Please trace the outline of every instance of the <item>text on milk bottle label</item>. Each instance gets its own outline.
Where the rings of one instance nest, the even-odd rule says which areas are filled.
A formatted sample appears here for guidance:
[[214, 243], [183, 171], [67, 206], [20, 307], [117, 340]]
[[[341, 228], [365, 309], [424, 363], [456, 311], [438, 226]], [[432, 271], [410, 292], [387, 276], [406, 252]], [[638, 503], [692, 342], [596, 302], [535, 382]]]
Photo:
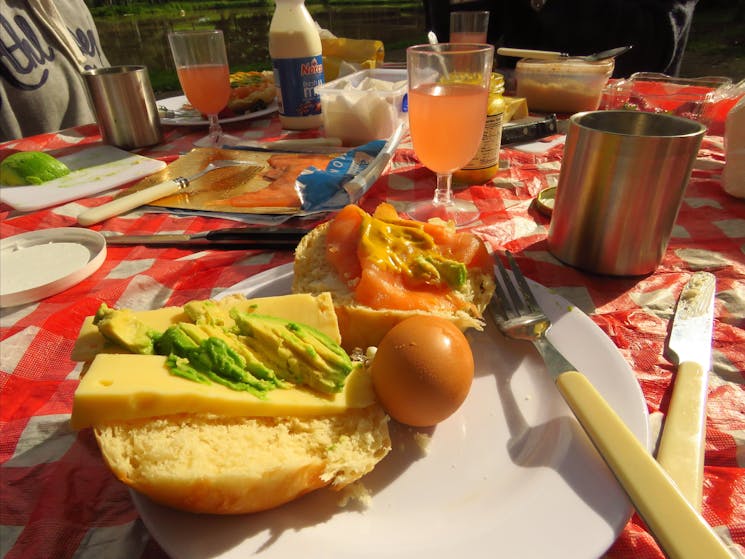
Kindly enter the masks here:
[[324, 83], [324, 76], [322, 58], [321, 54], [316, 56], [297, 58], [281, 58], [273, 60], [274, 78], [278, 88], [278, 102], [280, 114], [287, 116], [304, 116], [320, 114], [321, 110], [320, 95], [316, 93], [316, 88]]

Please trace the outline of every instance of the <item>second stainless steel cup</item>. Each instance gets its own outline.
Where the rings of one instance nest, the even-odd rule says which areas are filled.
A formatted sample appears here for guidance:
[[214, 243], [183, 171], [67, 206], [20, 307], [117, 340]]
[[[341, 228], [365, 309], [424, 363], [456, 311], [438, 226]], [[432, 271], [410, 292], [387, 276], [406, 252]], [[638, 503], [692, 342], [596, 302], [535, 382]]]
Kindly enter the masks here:
[[163, 137], [156, 103], [146, 67], [142, 66], [115, 66], [88, 70], [82, 73], [84, 77], [96, 116], [103, 142], [126, 150], [149, 146], [159, 143]]
[[706, 127], [698, 122], [670, 115], [630, 111], [594, 111], [576, 114], [571, 117], [548, 237], [548, 246], [551, 253], [566, 263], [586, 271], [602, 274], [624, 276], [642, 275], [653, 272], [664, 255]]

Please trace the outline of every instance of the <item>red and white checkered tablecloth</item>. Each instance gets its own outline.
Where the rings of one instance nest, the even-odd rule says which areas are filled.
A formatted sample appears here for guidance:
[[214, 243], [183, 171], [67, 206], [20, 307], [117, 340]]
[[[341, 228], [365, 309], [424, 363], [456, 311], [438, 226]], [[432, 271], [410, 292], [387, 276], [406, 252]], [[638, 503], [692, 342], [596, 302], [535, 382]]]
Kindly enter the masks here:
[[[238, 250], [190, 250], [167, 248], [109, 246], [106, 260], [98, 271], [71, 289], [36, 303], [1, 310], [0, 317], [0, 551], [5, 559], [96, 557], [160, 559], [167, 557], [140, 521], [126, 487], [117, 481], [104, 464], [90, 430], [72, 432], [68, 422], [80, 367], [69, 356], [83, 319], [94, 313], [102, 302], [135, 308], [155, 308], [210, 296], [264, 270], [293, 260], [290, 252]], [[533, 209], [532, 198], [543, 188], [557, 183], [562, 152], [561, 144], [538, 156], [505, 148], [502, 158], [510, 163], [491, 183], [457, 190], [457, 196], [473, 200], [482, 216], [474, 230], [495, 250], [511, 249], [527, 276], [554, 289], [585, 311], [616, 345], [638, 378], [654, 424], [667, 409], [675, 367], [663, 355], [666, 330], [679, 292], [694, 270], [711, 270], [717, 277], [716, 317], [713, 336], [714, 364], [709, 386], [703, 515], [737, 554], [745, 552], [745, 367], [745, 203], [724, 193], [715, 171], [694, 171], [665, 259], [653, 275], [641, 278], [594, 277], [563, 265], [546, 251], [547, 218]], [[407, 201], [431, 196], [435, 177], [418, 163], [412, 151], [403, 147], [397, 152], [392, 166], [360, 203], [369, 212], [385, 199], [402, 209]], [[194, 232], [236, 225], [227, 219], [135, 212], [100, 223], [92, 229], [119, 233]], [[73, 226], [81, 208], [100, 204], [111, 197], [110, 193], [23, 215], [0, 206], [0, 237], [44, 228]], [[606, 555], [615, 559], [656, 559], [664, 557], [639, 518], [635, 515]], [[0, 154], [10, 149], [47, 150], [100, 141], [94, 125], [2, 144]], [[163, 144], [139, 153], [168, 161], [191, 148], [191, 143], [204, 129], [169, 128]], [[256, 139], [277, 137], [281, 131], [276, 117], [235, 124], [228, 131]], [[724, 154], [714, 138], [706, 138], [700, 156], [722, 162]]]

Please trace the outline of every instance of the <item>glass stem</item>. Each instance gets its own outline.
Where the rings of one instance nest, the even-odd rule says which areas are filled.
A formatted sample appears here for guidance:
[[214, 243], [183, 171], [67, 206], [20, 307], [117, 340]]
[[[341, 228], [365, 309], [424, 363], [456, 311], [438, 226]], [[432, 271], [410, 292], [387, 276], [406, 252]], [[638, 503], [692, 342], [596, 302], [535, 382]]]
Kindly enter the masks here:
[[445, 174], [437, 173], [437, 177], [436, 188], [433, 201], [434, 205], [448, 206], [452, 204], [452, 192], [451, 187], [452, 175], [449, 173]]
[[222, 130], [219, 123], [218, 114], [208, 114], [209, 124], [209, 135], [211, 142], [215, 147], [219, 147], [222, 142]]

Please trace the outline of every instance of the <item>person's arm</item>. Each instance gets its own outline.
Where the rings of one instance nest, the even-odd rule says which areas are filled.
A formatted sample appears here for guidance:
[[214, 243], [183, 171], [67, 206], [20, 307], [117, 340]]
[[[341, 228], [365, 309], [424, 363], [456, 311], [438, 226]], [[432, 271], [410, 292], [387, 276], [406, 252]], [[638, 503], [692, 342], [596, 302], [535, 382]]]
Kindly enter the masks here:
[[610, 48], [633, 44], [633, 49], [616, 60], [615, 76], [627, 76], [636, 71], [650, 71], [677, 74], [682, 53], [685, 46], [696, 0], [547, 0], [541, 9], [533, 9], [530, 0], [514, 0], [503, 4], [502, 17], [505, 23], [501, 41], [505, 46], [560, 51], [575, 55], [584, 55]]

